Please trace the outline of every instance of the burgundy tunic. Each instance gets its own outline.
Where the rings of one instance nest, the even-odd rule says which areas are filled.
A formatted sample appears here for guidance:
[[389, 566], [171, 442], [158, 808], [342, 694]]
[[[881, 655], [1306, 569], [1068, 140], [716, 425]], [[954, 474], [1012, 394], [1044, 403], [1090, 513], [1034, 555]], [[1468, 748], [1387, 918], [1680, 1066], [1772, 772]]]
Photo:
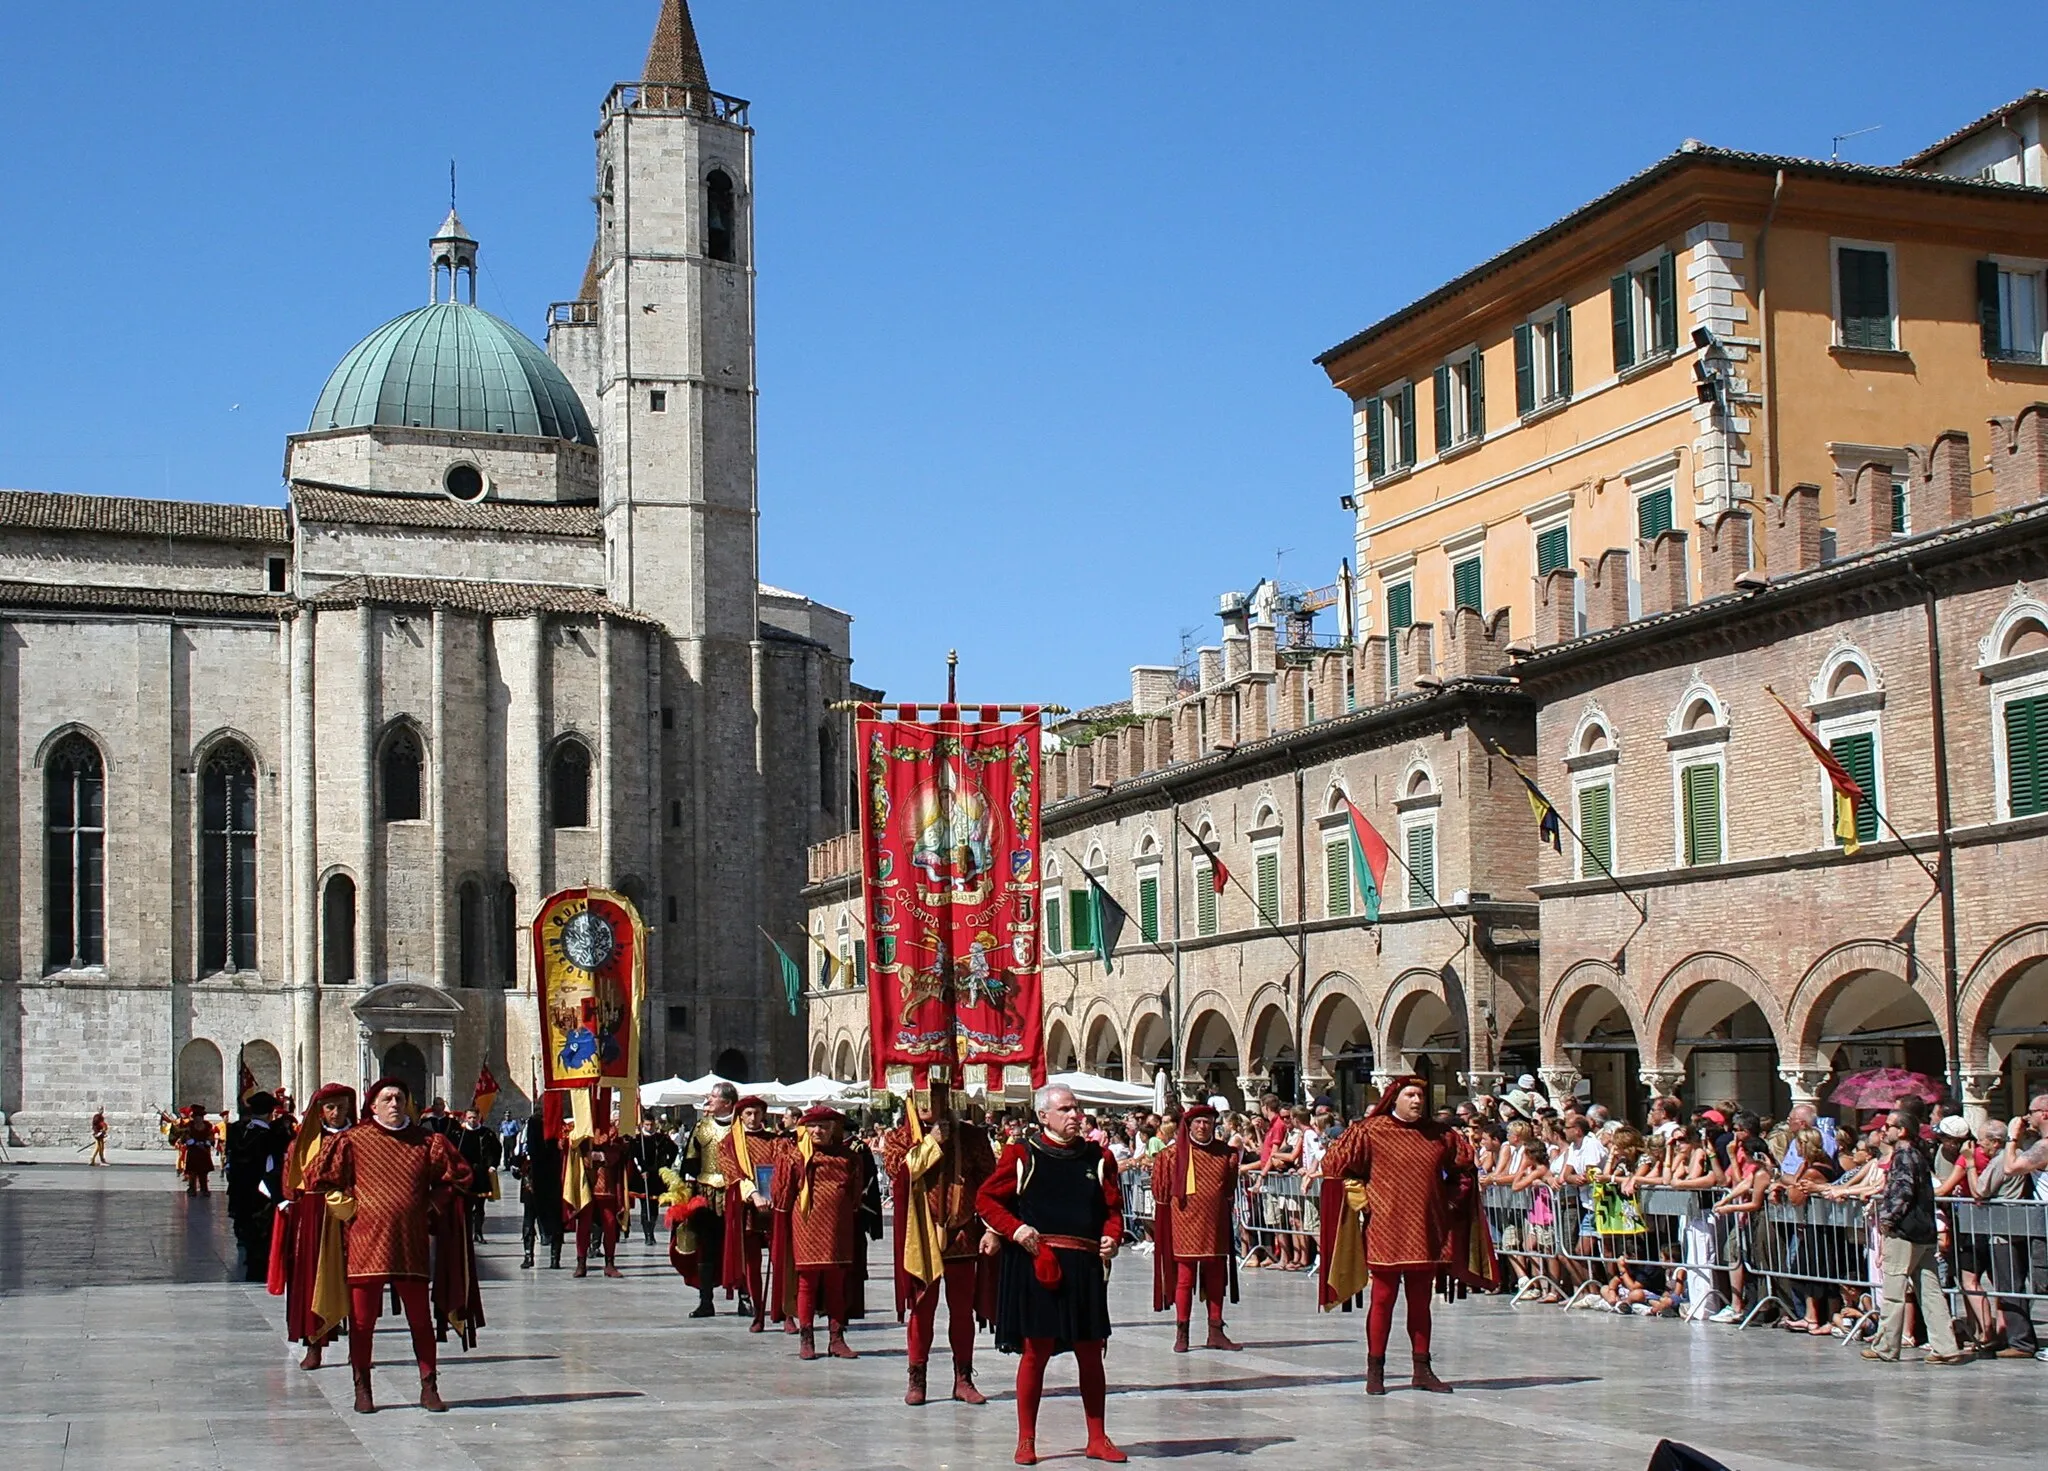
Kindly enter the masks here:
[[367, 1119], [330, 1138], [307, 1177], [308, 1189], [348, 1192], [355, 1199], [355, 1214], [345, 1227], [348, 1277], [351, 1282], [430, 1277], [429, 1210], [436, 1189], [466, 1192], [471, 1186], [471, 1170], [447, 1137], [414, 1123], [395, 1132]]
[[1355, 1122], [1328, 1148], [1322, 1167], [1325, 1180], [1352, 1179], [1369, 1182], [1370, 1213], [1366, 1233], [1366, 1262], [1369, 1268], [1392, 1270], [1456, 1265], [1463, 1243], [1452, 1227], [1460, 1221], [1474, 1185], [1472, 1159], [1462, 1137], [1453, 1129], [1427, 1119], [1410, 1126], [1384, 1114]]

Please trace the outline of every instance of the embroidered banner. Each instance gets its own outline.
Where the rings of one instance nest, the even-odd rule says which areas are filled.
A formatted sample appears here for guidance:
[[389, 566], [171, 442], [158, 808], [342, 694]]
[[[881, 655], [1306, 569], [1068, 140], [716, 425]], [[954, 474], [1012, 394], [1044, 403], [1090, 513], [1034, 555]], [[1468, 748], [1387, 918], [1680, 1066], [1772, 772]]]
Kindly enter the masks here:
[[943, 708], [937, 721], [918, 721], [915, 707], [901, 707], [896, 720], [862, 706], [856, 730], [863, 768], [863, 887], [867, 916], [873, 1083], [885, 1087], [888, 1067], [908, 1065], [921, 1086], [931, 1065], [987, 1065], [995, 1077], [1005, 1065], [1028, 1068], [1034, 1085], [1044, 1080], [1039, 932], [1040, 718], [1035, 708], [1006, 723], [991, 707]]
[[624, 895], [601, 889], [574, 888], [547, 898], [532, 926], [545, 1088], [637, 1087], [640, 1012], [644, 998], [645, 928], [633, 904]]

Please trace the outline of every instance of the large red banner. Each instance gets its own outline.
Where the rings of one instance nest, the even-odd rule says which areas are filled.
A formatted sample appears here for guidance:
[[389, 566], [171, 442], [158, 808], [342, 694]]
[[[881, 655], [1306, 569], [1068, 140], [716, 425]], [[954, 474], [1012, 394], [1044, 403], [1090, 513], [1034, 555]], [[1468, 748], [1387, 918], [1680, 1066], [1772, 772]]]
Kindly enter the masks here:
[[1035, 708], [1008, 722], [990, 707], [941, 707], [937, 721], [919, 721], [914, 706], [887, 720], [873, 706], [860, 709], [857, 728], [864, 778], [862, 809], [863, 884], [867, 915], [873, 1083], [885, 1087], [887, 1068], [908, 1066], [920, 1087], [932, 1066], [1028, 1067], [1034, 1085], [1044, 1080], [1039, 897], [1041, 724]]

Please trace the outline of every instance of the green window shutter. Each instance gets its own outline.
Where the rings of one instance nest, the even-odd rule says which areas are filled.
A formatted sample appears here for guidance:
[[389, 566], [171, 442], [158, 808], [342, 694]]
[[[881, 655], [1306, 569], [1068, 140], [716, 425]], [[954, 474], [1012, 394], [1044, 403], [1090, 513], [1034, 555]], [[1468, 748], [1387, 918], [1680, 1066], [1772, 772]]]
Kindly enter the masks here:
[[1837, 273], [1842, 316], [1840, 327], [1842, 346], [1857, 348], [1889, 350], [1895, 346], [1890, 304], [1890, 261], [1886, 252], [1843, 247], [1837, 250]]
[[1592, 877], [1613, 869], [1612, 786], [1608, 782], [1581, 788], [1578, 794], [1578, 826], [1583, 849], [1580, 861], [1581, 877]]
[[1058, 954], [1065, 950], [1062, 928], [1062, 901], [1056, 896], [1048, 895], [1044, 901], [1044, 941], [1046, 954]]
[[1396, 468], [1412, 467], [1416, 459], [1415, 410], [1415, 385], [1409, 382], [1402, 390], [1398, 402], [1401, 446], [1399, 463]]
[[1528, 415], [1536, 405], [1533, 356], [1532, 329], [1526, 322], [1514, 328], [1514, 342], [1517, 415]]
[[1976, 262], [1976, 272], [1981, 349], [1984, 357], [1994, 360], [2005, 355], [2001, 315], [1998, 266], [1995, 261], [1984, 260]]
[[1677, 296], [1677, 271], [1675, 254], [1667, 250], [1657, 265], [1656, 288], [1658, 334], [1657, 350], [1663, 352], [1674, 351], [1678, 334]]
[[1569, 526], [1560, 525], [1547, 529], [1538, 535], [1536, 547], [1537, 575], [1542, 576], [1569, 565]]
[[1325, 865], [1326, 915], [1331, 918], [1346, 917], [1352, 913], [1352, 870], [1349, 838], [1326, 843], [1324, 855]]
[[1682, 772], [1685, 834], [1685, 860], [1688, 865], [1720, 863], [1722, 856], [1722, 836], [1720, 822], [1720, 769], [1717, 765], [1703, 764], [1684, 768]]
[[1139, 880], [1139, 915], [1141, 936], [1146, 942], [1157, 943], [1159, 936], [1159, 880], [1154, 876], [1146, 876]]
[[1632, 283], [1630, 275], [1625, 272], [1612, 278], [1610, 284], [1614, 362], [1617, 372], [1630, 367], [1634, 361], [1634, 336], [1632, 316]]
[[1454, 608], [1469, 608], [1482, 611], [1482, 563], [1480, 558], [1474, 557], [1458, 562], [1453, 568]]
[[1451, 446], [1452, 440], [1452, 423], [1450, 397], [1451, 389], [1451, 375], [1448, 365], [1439, 365], [1433, 373], [1433, 385], [1436, 449], [1441, 452]]
[[855, 984], [863, 988], [868, 984], [867, 946], [865, 940], [854, 940], [853, 953]]
[[2048, 811], [2048, 696], [2037, 696], [2029, 699], [2011, 701], [2005, 707], [2004, 715], [2007, 744], [2009, 815], [2016, 818]]
[[1891, 487], [1892, 495], [1892, 523], [1891, 527], [1893, 534], [1905, 534], [1908, 529], [1907, 486], [1903, 481], [1894, 480]]
[[1387, 620], [1389, 632], [1413, 625], [1413, 583], [1404, 582], [1388, 587], [1386, 591]]
[[1256, 859], [1256, 887], [1259, 909], [1266, 922], [1277, 925], [1280, 919], [1279, 881], [1279, 857], [1277, 852], [1261, 852]]
[[[1855, 817], [1857, 839], [1860, 843], [1876, 841], [1879, 825], [1875, 799], [1877, 790], [1875, 735], [1865, 732], [1835, 739], [1829, 743], [1830, 751], [1861, 787], [1865, 795], [1863, 800], [1857, 803]], [[1830, 789], [1826, 814], [1827, 830], [1833, 830], [1833, 795]]]
[[1434, 823], [1423, 823], [1409, 829], [1406, 840], [1406, 859], [1408, 871], [1407, 895], [1409, 907], [1421, 907], [1432, 902], [1436, 882], [1434, 844], [1436, 831]]
[[1642, 540], [1652, 540], [1672, 528], [1672, 491], [1668, 487], [1643, 495], [1637, 503], [1638, 537]]
[[1485, 410], [1484, 357], [1481, 351], [1475, 350], [1469, 359], [1468, 372], [1469, 393], [1468, 410], [1468, 427], [1470, 436], [1477, 440], [1485, 434]]
[[1383, 400], [1378, 397], [1370, 397], [1364, 401], [1367, 436], [1368, 477], [1375, 480], [1385, 475], [1387, 469], [1386, 460], [1383, 412], [1385, 408]]
[[1196, 869], [1194, 880], [1197, 891], [1197, 933], [1202, 936], [1216, 935], [1218, 928], [1218, 899], [1213, 880], [1213, 869], [1205, 864]]
[[1077, 951], [1091, 950], [1095, 943], [1095, 906], [1092, 890], [1076, 889], [1069, 892], [1069, 927], [1071, 948]]
[[1572, 381], [1571, 317], [1569, 306], [1561, 306], [1557, 312], [1554, 339], [1555, 363], [1555, 381], [1553, 387], [1553, 396], [1560, 399], [1569, 398], [1573, 392]]

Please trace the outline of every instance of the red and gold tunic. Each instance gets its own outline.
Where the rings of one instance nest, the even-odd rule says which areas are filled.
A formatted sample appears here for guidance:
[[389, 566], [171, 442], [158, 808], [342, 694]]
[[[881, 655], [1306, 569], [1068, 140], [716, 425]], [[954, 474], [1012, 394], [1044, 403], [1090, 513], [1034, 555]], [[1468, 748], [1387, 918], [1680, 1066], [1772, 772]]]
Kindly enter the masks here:
[[[913, 1139], [907, 1124], [888, 1131], [882, 1138], [882, 1167], [891, 1179], [897, 1202], [907, 1200], [910, 1189], [922, 1191], [942, 1239], [942, 1258], [948, 1261], [977, 1257], [983, 1227], [975, 1204], [981, 1185], [995, 1169], [995, 1156], [986, 1131], [973, 1125], [952, 1124], [950, 1143], [942, 1146], [939, 1159], [912, 1181], [908, 1171], [909, 1156], [919, 1141]], [[899, 1261], [901, 1254], [904, 1211], [897, 1209]]]
[[429, 1209], [436, 1190], [468, 1191], [472, 1171], [446, 1136], [428, 1130], [415, 1123], [395, 1132], [368, 1119], [330, 1138], [306, 1177], [309, 1189], [344, 1192], [354, 1198], [354, 1213], [346, 1228], [347, 1273], [351, 1282], [430, 1277]]
[[1156, 1237], [1167, 1247], [1160, 1253], [1178, 1259], [1220, 1258], [1232, 1253], [1234, 1212], [1239, 1170], [1238, 1152], [1222, 1143], [1198, 1144], [1189, 1139], [1187, 1146], [1196, 1181], [1192, 1195], [1187, 1192], [1186, 1166], [1178, 1146], [1161, 1151], [1152, 1161]]
[[1367, 1268], [1389, 1270], [1460, 1266], [1465, 1246], [1463, 1232], [1475, 1189], [1475, 1171], [1469, 1147], [1457, 1130], [1427, 1119], [1408, 1125], [1385, 1113], [1353, 1123], [1328, 1149], [1321, 1167], [1326, 1181], [1355, 1180], [1369, 1185], [1365, 1259]]
[[871, 1156], [843, 1145], [814, 1147], [807, 1161], [795, 1150], [786, 1167], [776, 1169], [774, 1208], [789, 1212], [793, 1266], [798, 1270], [854, 1266], [860, 1258], [858, 1214], [866, 1188]]
[[576, 1148], [587, 1170], [588, 1194], [592, 1205], [608, 1204], [622, 1209], [627, 1201], [626, 1165], [631, 1152], [631, 1144], [613, 1132], [607, 1139], [582, 1141]]

